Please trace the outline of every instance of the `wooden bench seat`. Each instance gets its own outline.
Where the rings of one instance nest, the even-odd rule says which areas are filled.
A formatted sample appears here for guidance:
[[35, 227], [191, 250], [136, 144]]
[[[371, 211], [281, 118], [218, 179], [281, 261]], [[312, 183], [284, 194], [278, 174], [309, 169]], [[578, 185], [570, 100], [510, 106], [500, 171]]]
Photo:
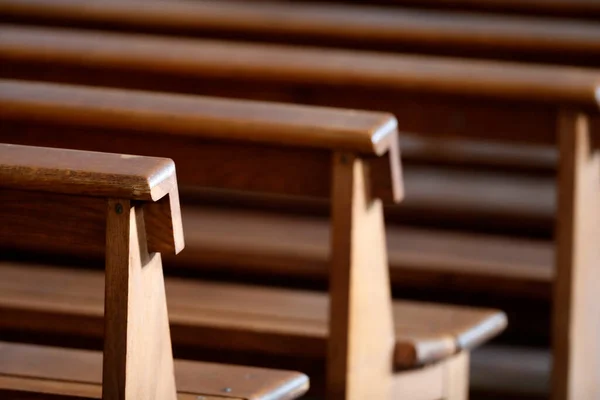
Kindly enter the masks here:
[[[64, 398], [73, 400], [75, 396], [88, 399], [101, 399], [102, 365], [102, 354], [96, 351], [67, 349], [33, 345], [0, 342], [0, 394], [4, 400], [15, 399], [22, 400], [25, 393], [37, 394], [54, 395], [51, 399]], [[308, 380], [306, 376], [298, 373], [258, 368], [176, 360], [174, 364], [175, 374], [178, 390], [177, 400], [222, 400], [226, 399], [239, 400], [262, 400], [279, 399], [284, 400], [296, 398], [308, 389]], [[103, 304], [100, 304], [98, 318], [103, 320]], [[39, 281], [40, 277], [31, 276], [33, 282]], [[97, 289], [103, 291], [103, 282]]]
[[[234, 284], [216, 283], [168, 277], [165, 281], [171, 326], [171, 334], [175, 345], [206, 349], [221, 349], [229, 351], [260, 351], [265, 353], [324, 359], [326, 346], [328, 298], [324, 293]], [[97, 338], [102, 337], [103, 293], [104, 278], [102, 272], [16, 263], [1, 263], [0, 268], [0, 313], [5, 316], [0, 324], [3, 329], [10, 329]], [[438, 362], [464, 350], [470, 350], [502, 331], [506, 325], [506, 317], [500, 312], [493, 310], [405, 301], [396, 301], [393, 305], [395, 333], [394, 368], [405, 369]], [[46, 282], [43, 287], [36, 283], [40, 281]], [[19, 315], [19, 319], [7, 317]]]
[[162, 0], [142, 1], [129, 0], [125, 1], [110, 0], [97, 4], [75, 0], [1, 0], [0, 9], [4, 22], [73, 27], [132, 32], [261, 41], [300, 45], [311, 45], [398, 52], [432, 54], [575, 65], [600, 66], [600, 25], [592, 22], [543, 19], [530, 17], [493, 16], [404, 9], [348, 5], [233, 1], [171, 1], [167, 8]]

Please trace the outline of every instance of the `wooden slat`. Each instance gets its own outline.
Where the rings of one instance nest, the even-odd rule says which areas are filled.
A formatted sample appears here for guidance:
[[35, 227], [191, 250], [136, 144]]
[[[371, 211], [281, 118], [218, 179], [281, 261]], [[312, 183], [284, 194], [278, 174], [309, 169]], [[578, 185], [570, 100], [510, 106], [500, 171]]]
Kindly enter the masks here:
[[[167, 277], [166, 282], [172, 338], [175, 345], [189, 345], [205, 349], [256, 350], [268, 353], [323, 358], [325, 354], [327, 331], [327, 295], [319, 293], [239, 285], [209, 283]], [[103, 274], [100, 272], [3, 263], [1, 268], [0, 313], [0, 327], [32, 331], [65, 334], [69, 333], [98, 339], [103, 334]], [[395, 365], [405, 369], [420, 364], [441, 360], [462, 349], [468, 349], [502, 330], [506, 323], [505, 315], [493, 310], [400, 301], [393, 304], [396, 335]], [[46, 283], [42, 286], [38, 285], [39, 280]]]
[[141, 1], [105, 1], [99, 4], [74, 0], [1, 0], [0, 13], [10, 22], [133, 32], [262, 41], [291, 44], [344, 47], [358, 49], [410, 52], [486, 58], [588, 65], [598, 65], [600, 61], [600, 25], [589, 22], [502, 16], [490, 16], [415, 10], [351, 5], [232, 1], [170, 1], [167, 8], [163, 0]]
[[[324, 197], [330, 196], [331, 147], [364, 147], [368, 159], [387, 152], [387, 156], [373, 160], [372, 176], [374, 192], [385, 199], [400, 200], [402, 191], [395, 119], [388, 114], [213, 99], [186, 96], [60, 86], [61, 85], [2, 82], [0, 86], [0, 116], [3, 120], [3, 141], [72, 148], [101, 150], [111, 152], [130, 148], [135, 154], [169, 156], [177, 163], [179, 181], [200, 186]], [[50, 129], [61, 133], [56, 135], [47, 135]]]
[[[49, 393], [100, 398], [102, 372], [102, 354], [94, 351], [76, 350], [0, 342], [0, 353], [2, 361], [0, 365], [0, 394], [2, 389], [34, 390]], [[185, 361], [175, 361], [175, 371], [179, 393], [178, 400], [195, 400], [203, 396], [207, 399], [270, 400], [284, 400], [297, 397], [308, 390], [308, 380], [306, 376], [297, 372], [277, 371], [257, 368]]]
[[[0, 144], [0, 188], [5, 189], [39, 191], [82, 196], [127, 198], [133, 200], [158, 200], [171, 190], [175, 183], [175, 164], [170, 160], [162, 158], [140, 157], [128, 155], [22, 146], [7, 144]], [[0, 92], [4, 94], [4, 88], [0, 88]]]
[[[483, 12], [506, 13], [511, 13], [531, 15], [542, 15], [568, 17], [589, 19], [596, 20], [600, 15], [600, 6], [596, 0], [481, 0], [375, 0], [373, 3], [434, 8], [456, 10], [456, 9]], [[338, 0], [338, 2], [359, 3], [365, 0]]]
[[3, 26], [0, 41], [1, 77], [36, 79], [245, 98], [388, 111], [397, 115], [399, 130], [439, 136], [462, 137], [535, 143], [555, 143], [555, 105], [562, 103], [597, 111], [595, 92], [600, 76], [596, 71], [564, 67], [469, 61], [445, 58], [383, 54], [324, 49], [294, 48], [281, 46], [167, 38], [52, 29], [40, 29]]
[[245, 142], [319, 149], [343, 149], [369, 155], [381, 155], [388, 150], [397, 125], [392, 115], [381, 113], [254, 102], [246, 102], [198, 97], [168, 95], [75, 87], [62, 87], [58, 85], [32, 84], [2, 80], [0, 84], [1, 117], [9, 120], [22, 119], [34, 115], [49, 121], [60, 122], [68, 121], [85, 126], [102, 126], [108, 128], [154, 132], [168, 132], [174, 135], [188, 137], [201, 134], [203, 138], [227, 141], [239, 140]]
[[[387, 88], [419, 89], [419, 92], [453, 93], [460, 90], [464, 95], [479, 95], [506, 99], [545, 102], [559, 101], [591, 107], [596, 106], [595, 89], [600, 79], [596, 71], [564, 67], [526, 65], [483, 61], [464, 61], [444, 58], [390, 55], [367, 52], [355, 52], [309, 48], [297, 49], [283, 46], [250, 44], [108, 33], [2, 25], [2, 35], [0, 39], [0, 53], [5, 62], [23, 61], [52, 64], [69, 64], [76, 60], [80, 66], [91, 65], [124, 69], [185, 73], [200, 76], [207, 74], [222, 77], [242, 71], [249, 77], [260, 75], [267, 81], [285, 80], [306, 83], [318, 78], [332, 79], [331, 84], [350, 83], [365, 85], [385, 84]], [[9, 74], [9, 64], [4, 64], [3, 73]]]

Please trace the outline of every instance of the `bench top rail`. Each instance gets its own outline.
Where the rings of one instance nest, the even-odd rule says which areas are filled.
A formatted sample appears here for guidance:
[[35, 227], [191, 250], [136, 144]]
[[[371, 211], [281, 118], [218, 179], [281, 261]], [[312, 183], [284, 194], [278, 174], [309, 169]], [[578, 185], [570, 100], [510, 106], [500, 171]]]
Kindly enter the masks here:
[[591, 22], [545, 19], [526, 17], [478, 15], [342, 4], [313, 4], [274, 2], [221, 1], [170, 1], [167, 8], [163, 0], [143, 1], [142, 7], [139, 0], [91, 2], [72, 0], [1, 0], [0, 12], [12, 22], [20, 22], [51, 25], [202, 37], [209, 36], [261, 41], [326, 46], [339, 46], [370, 49], [465, 55], [480, 57], [499, 58], [503, 50], [508, 52], [505, 57], [527, 59], [545, 56], [554, 63], [563, 58], [565, 63], [584, 63], [593, 58], [597, 64], [600, 51], [600, 26]]
[[0, 242], [5, 249], [23, 248], [50, 251], [56, 247], [67, 246], [70, 254], [96, 255], [105, 253], [107, 199], [143, 201], [149, 251], [154, 252], [171, 252], [178, 253], [184, 248], [184, 243], [175, 166], [171, 159], [15, 145], [0, 143]]
[[[0, 117], [3, 121], [6, 138], [21, 144], [31, 139], [37, 145], [68, 147], [112, 152], [118, 149], [146, 155], [168, 155], [179, 164], [179, 179], [186, 184], [227, 189], [271, 192], [323, 197], [330, 196], [331, 152], [346, 151], [374, 159], [374, 167], [371, 171], [376, 196], [399, 201], [402, 195], [402, 187], [398, 145], [397, 121], [392, 115], [385, 113], [210, 98], [206, 97], [39, 83], [0, 80]], [[49, 136], [48, 129], [61, 133]]]
[[295, 48], [278, 45], [238, 43], [210, 40], [188, 39], [50, 28], [27, 28], [2, 24], [0, 39], [0, 59], [7, 67], [0, 72], [4, 77], [10, 73], [9, 61], [15, 62], [86, 66], [134, 71], [148, 71], [189, 76], [222, 78], [233, 77], [291, 84], [322, 84], [334, 89], [343, 85], [381, 88], [426, 94], [472, 96], [490, 99], [531, 102], [544, 104], [561, 103], [598, 109], [597, 89], [600, 84], [600, 74], [597, 70], [559, 66], [548, 66], [478, 60], [467, 60], [439, 57], [311, 48]]
[[0, 80], [0, 115], [4, 118], [22, 117], [28, 115], [57, 120], [71, 120], [90, 125], [99, 124], [121, 128], [169, 131], [171, 135], [200, 135], [206, 138], [243, 141], [267, 144], [352, 151], [367, 155], [381, 155], [387, 152], [396, 133], [397, 123], [391, 114], [363, 111], [211, 98], [194, 96], [150, 93], [23, 82]]
[[172, 160], [157, 158], [51, 148], [34, 147], [5, 144], [0, 144], [0, 188], [22, 190], [45, 191], [60, 194], [67, 194], [96, 197], [124, 198], [134, 200], [156, 201], [176, 187], [175, 165]]

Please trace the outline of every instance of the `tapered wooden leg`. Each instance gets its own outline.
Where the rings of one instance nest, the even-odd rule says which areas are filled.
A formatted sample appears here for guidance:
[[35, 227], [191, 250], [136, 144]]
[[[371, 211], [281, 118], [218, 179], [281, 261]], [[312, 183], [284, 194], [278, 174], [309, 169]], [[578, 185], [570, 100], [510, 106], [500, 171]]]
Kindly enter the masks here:
[[553, 318], [553, 354], [552, 399], [557, 400], [600, 400], [600, 154], [592, 145], [589, 120], [584, 114], [570, 110], [560, 111], [559, 122], [560, 161], [558, 191], [557, 252]]
[[445, 390], [445, 399], [450, 400], [468, 400], [469, 384], [469, 364], [470, 356], [468, 352], [461, 352], [445, 361], [446, 365]]
[[334, 155], [332, 206], [332, 241], [330, 285], [330, 337], [328, 346], [328, 379], [327, 398], [355, 400], [374, 399], [390, 399], [392, 391], [392, 359], [394, 340], [390, 288], [382, 206], [381, 201], [370, 197], [367, 165], [364, 161], [351, 154], [338, 153]]
[[176, 399], [172, 353], [161, 258], [159, 253], [148, 254], [142, 206], [133, 206], [128, 201], [118, 200], [109, 200], [107, 214], [105, 308], [105, 333], [103, 375], [103, 400], [139, 400], [143, 399], [170, 400]]

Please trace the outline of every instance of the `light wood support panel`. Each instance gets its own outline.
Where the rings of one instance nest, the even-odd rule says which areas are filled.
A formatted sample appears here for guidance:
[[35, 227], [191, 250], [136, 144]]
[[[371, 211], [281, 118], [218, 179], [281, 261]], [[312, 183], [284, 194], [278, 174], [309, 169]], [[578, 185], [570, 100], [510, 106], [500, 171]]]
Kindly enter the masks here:
[[155, 399], [176, 400], [176, 395], [172, 354], [161, 258], [159, 253], [148, 254], [143, 213], [143, 207], [122, 199], [111, 199], [107, 203], [105, 308], [105, 334], [103, 376], [103, 400], [122, 399]]
[[559, 111], [558, 132], [561, 157], [559, 171], [556, 277], [554, 297], [553, 346], [554, 363], [552, 381], [552, 400], [590, 400], [600, 398], [600, 303], [597, 296], [600, 279], [600, 184], [600, 154], [593, 144], [593, 137], [589, 119], [584, 113], [567, 109]]
[[330, 333], [327, 364], [328, 384], [328, 399], [390, 399], [392, 387], [392, 358], [394, 343], [394, 334], [382, 205], [381, 201], [371, 197], [368, 164], [354, 155], [347, 153], [334, 153], [333, 158], [332, 218], [332, 250], [331, 254], [329, 327]]
[[417, 369], [396, 374], [393, 379], [393, 399], [429, 400], [433, 399], [454, 400], [468, 400], [469, 376], [469, 364], [470, 356], [469, 352], [465, 351], [453, 356], [442, 362], [430, 365]]

